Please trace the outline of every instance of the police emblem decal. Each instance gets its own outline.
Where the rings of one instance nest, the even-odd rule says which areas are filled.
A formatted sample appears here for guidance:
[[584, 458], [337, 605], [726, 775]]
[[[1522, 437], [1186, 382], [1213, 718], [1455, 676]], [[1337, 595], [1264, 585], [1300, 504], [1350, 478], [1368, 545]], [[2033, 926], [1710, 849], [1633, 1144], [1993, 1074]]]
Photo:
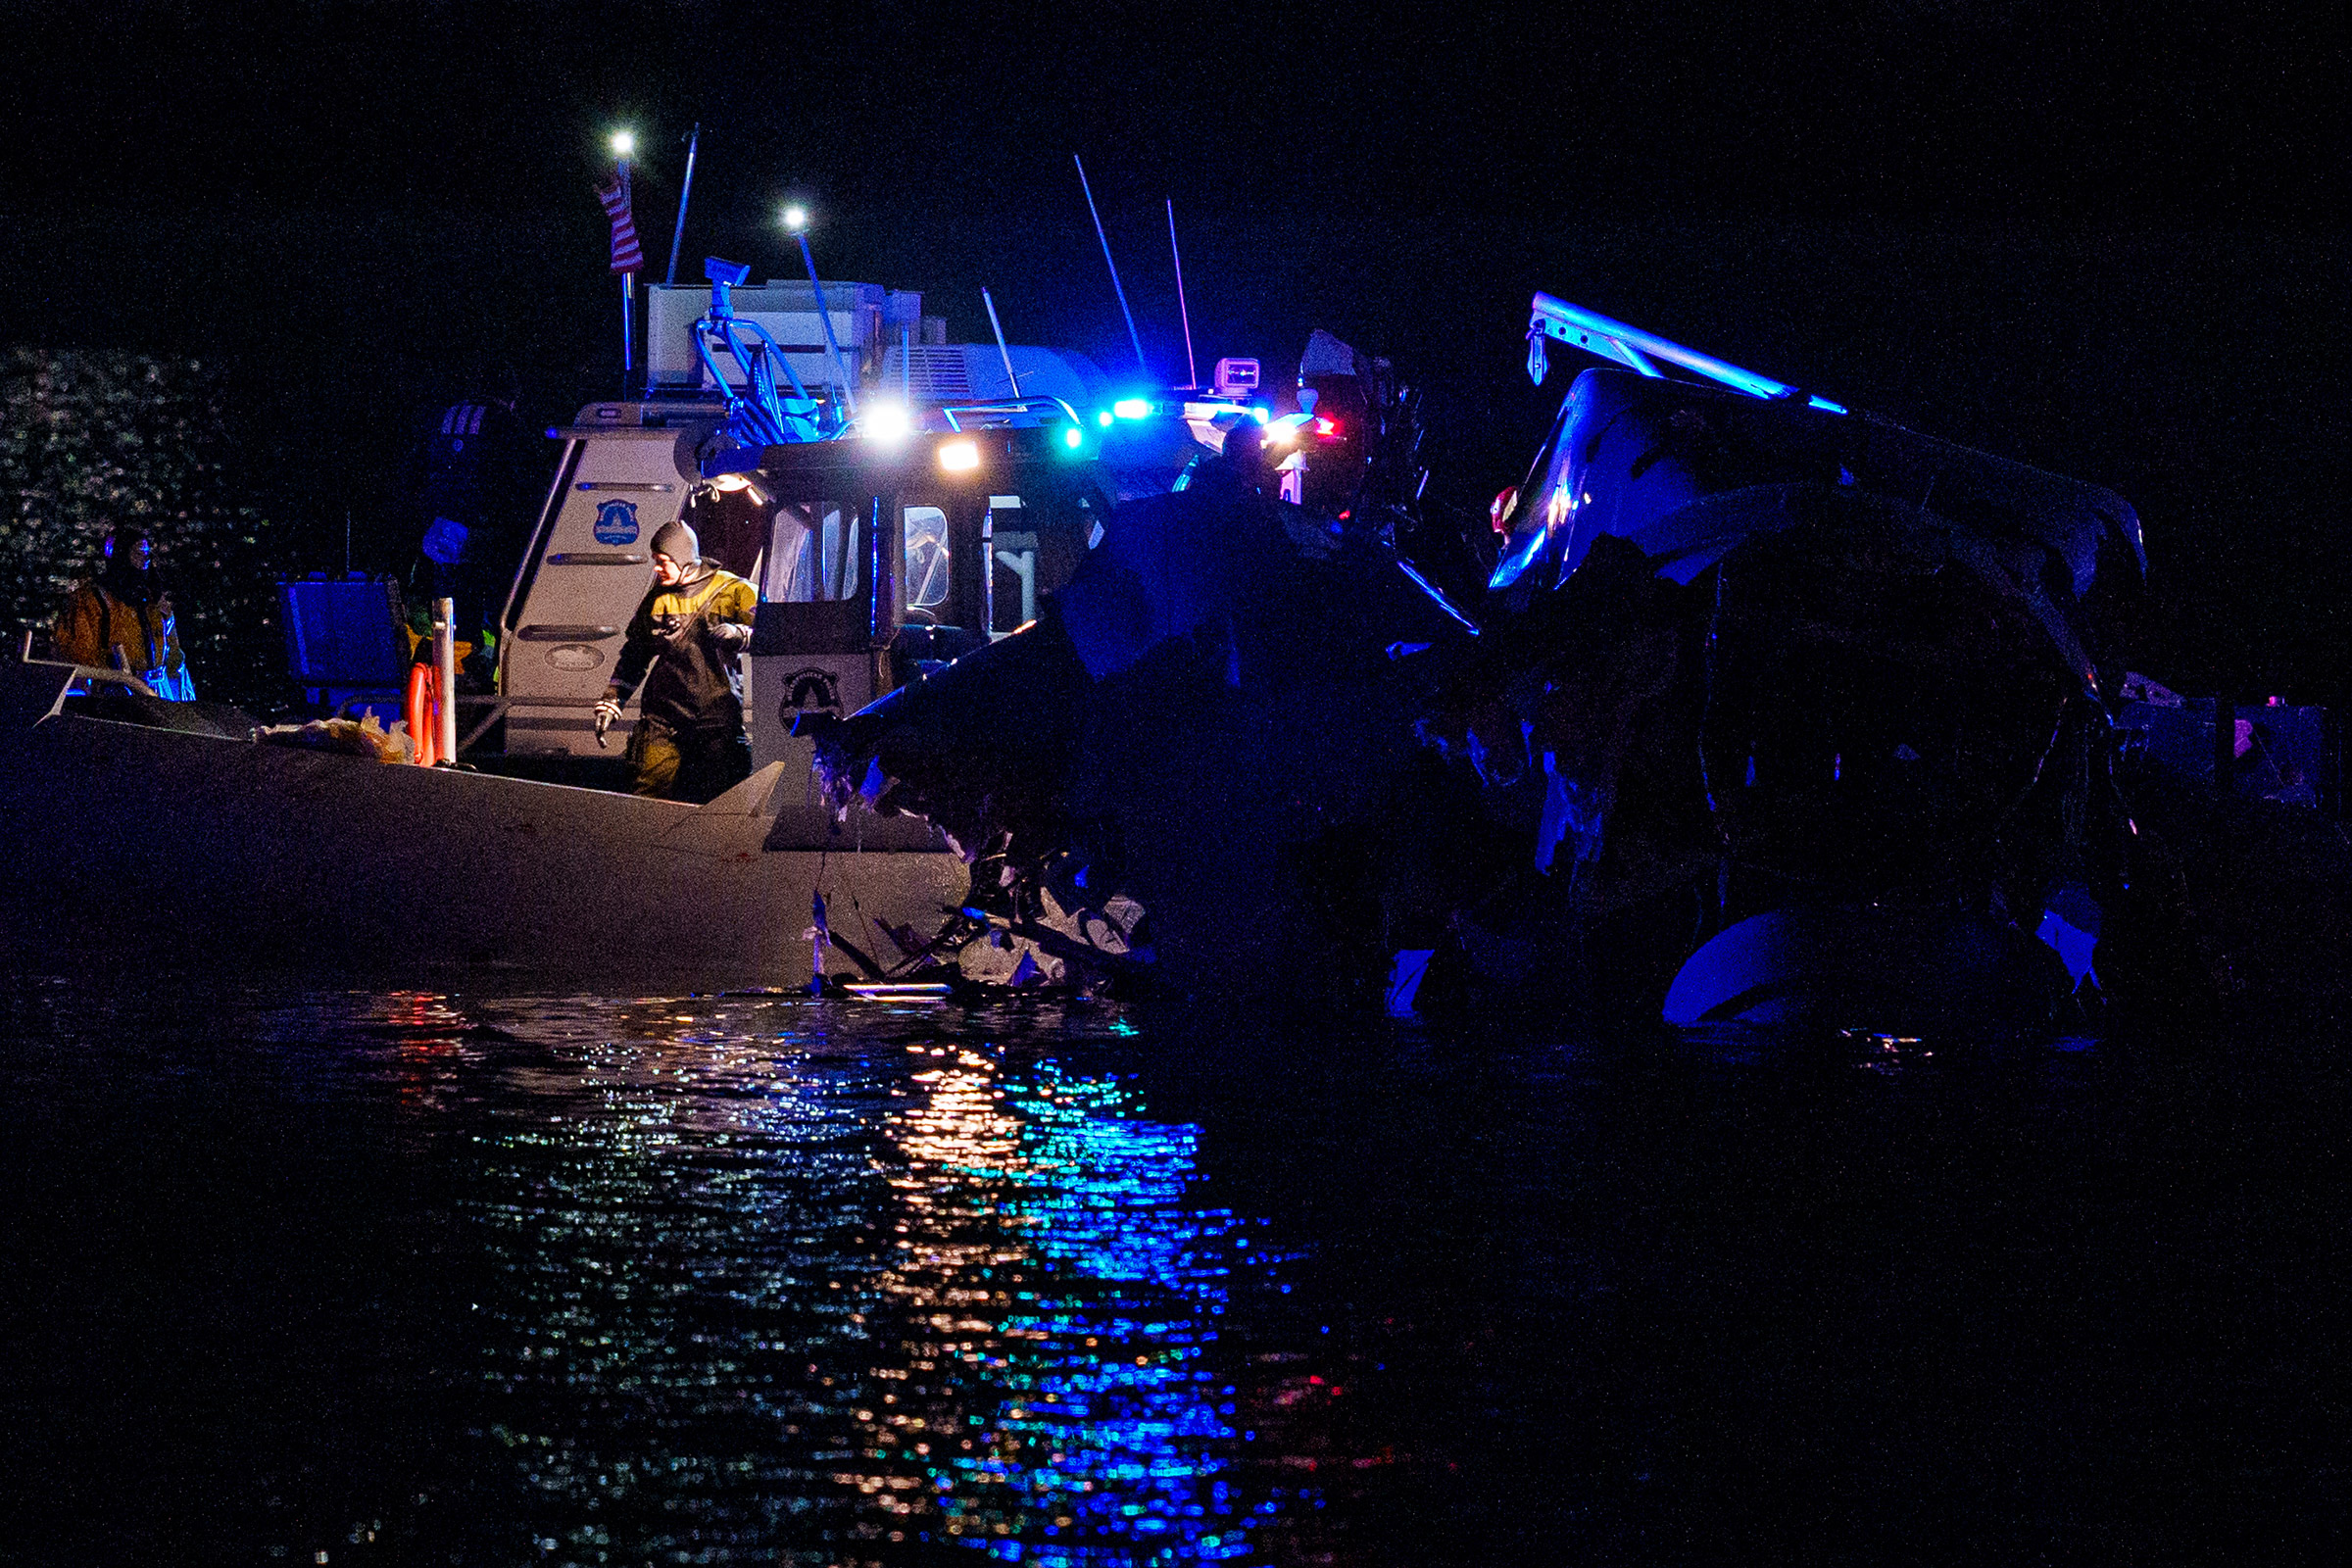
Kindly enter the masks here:
[[594, 536], [599, 543], [610, 545], [623, 545], [636, 542], [640, 532], [635, 502], [614, 499], [602, 502], [598, 507], [594, 527]]
[[789, 727], [793, 717], [803, 713], [828, 713], [839, 718], [844, 712], [836, 675], [820, 667], [806, 667], [785, 677], [786, 694], [779, 706], [779, 718]]

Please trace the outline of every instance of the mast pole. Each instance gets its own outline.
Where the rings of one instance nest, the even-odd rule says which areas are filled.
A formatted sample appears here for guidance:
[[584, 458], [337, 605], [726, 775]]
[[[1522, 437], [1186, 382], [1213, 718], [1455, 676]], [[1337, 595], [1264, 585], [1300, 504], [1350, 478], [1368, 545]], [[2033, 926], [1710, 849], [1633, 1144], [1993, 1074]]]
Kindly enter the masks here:
[[809, 255], [809, 231], [804, 224], [792, 232], [800, 241], [800, 261], [809, 269], [809, 293], [816, 297], [816, 319], [825, 326], [825, 364], [833, 368], [833, 377], [842, 387], [842, 403], [852, 419], [858, 417], [858, 389], [849, 382], [849, 371], [842, 369], [842, 347], [833, 337], [833, 313], [825, 310], [825, 284], [816, 281], [816, 256]]
[[[621, 333], [623, 353], [623, 372], [622, 395], [627, 396], [633, 372], [634, 271], [623, 270], [621, 273]], [[623, 211], [628, 212], [633, 206], [629, 155], [624, 151], [616, 151], [616, 167], [622, 189]]]
[[1081, 179], [1082, 186], [1122, 312], [1140, 370], [1148, 379], [1152, 374], [1140, 343], [1140, 339], [1099, 214], [1080, 157], [1074, 153], [1073, 159]]
[[982, 290], [984, 301], [1011, 392], [1013, 399], [1020, 398], [1020, 390], [1002, 327], [989, 289], [984, 286]]
[[684, 224], [690, 199], [696, 157], [699, 146], [699, 122], [695, 122], [692, 133], [673, 233], [673, 240], [664, 281], [664, 286], [674, 286]]
[[1167, 212], [1172, 257], [1187, 355], [1188, 370], [1187, 390], [1197, 389], [1199, 385], [1197, 368], [1189, 324], [1189, 310], [1187, 306], [1173, 209], [1172, 198], [1167, 198]]

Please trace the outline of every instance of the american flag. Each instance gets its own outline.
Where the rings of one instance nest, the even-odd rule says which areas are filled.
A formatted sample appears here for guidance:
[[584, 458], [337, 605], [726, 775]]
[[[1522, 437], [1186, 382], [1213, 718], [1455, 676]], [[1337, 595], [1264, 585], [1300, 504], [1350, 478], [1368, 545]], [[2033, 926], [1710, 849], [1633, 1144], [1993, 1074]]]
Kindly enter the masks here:
[[612, 259], [610, 270], [616, 273], [634, 272], [643, 269], [644, 260], [632, 218], [629, 182], [625, 171], [616, 174], [611, 181], [596, 188], [596, 193], [612, 223]]

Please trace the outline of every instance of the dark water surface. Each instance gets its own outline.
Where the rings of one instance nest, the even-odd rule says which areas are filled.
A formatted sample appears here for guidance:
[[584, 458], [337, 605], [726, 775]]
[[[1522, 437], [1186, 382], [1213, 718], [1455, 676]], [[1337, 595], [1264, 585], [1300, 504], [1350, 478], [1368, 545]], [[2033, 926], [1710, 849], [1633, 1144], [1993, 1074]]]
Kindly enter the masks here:
[[1918, 1054], [1856, 1047], [1752, 1054], [1548, 1034], [1178, 1024], [1103, 1007], [873, 1007], [758, 997], [631, 1000], [128, 987], [17, 977], [0, 1013], [7, 1275], [0, 1561], [33, 1563], [1366, 1564], [1913, 1560], [2174, 1562], [2344, 1560], [2349, 1477], [2347, 1074], [2326, 1042]]

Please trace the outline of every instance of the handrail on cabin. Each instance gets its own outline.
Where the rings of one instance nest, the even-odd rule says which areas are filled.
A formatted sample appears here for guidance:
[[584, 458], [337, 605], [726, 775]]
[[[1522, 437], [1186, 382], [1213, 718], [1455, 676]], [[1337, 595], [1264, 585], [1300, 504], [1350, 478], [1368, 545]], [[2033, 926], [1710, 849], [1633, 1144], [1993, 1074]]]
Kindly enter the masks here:
[[982, 403], [942, 405], [941, 412], [948, 421], [951, 431], [960, 432], [963, 428], [956, 415], [991, 415], [1017, 416], [1023, 414], [1059, 412], [1075, 425], [1083, 423], [1075, 408], [1065, 400], [1051, 395], [1039, 395], [1006, 400], [994, 400]]
[[[818, 438], [819, 432], [813, 416], [816, 406], [775, 339], [760, 322], [735, 316], [730, 291], [742, 283], [749, 269], [711, 257], [705, 263], [712, 293], [710, 309], [690, 327], [693, 344], [704, 369], [727, 399], [729, 428], [748, 444], [765, 446]], [[744, 390], [739, 396], [719, 368], [710, 350], [711, 339], [723, 347], [745, 374]], [[781, 368], [798, 402], [810, 406], [807, 410], [787, 409], [773, 379], [777, 368]], [[737, 337], [742, 330], [755, 335], [759, 342], [748, 347]]]

